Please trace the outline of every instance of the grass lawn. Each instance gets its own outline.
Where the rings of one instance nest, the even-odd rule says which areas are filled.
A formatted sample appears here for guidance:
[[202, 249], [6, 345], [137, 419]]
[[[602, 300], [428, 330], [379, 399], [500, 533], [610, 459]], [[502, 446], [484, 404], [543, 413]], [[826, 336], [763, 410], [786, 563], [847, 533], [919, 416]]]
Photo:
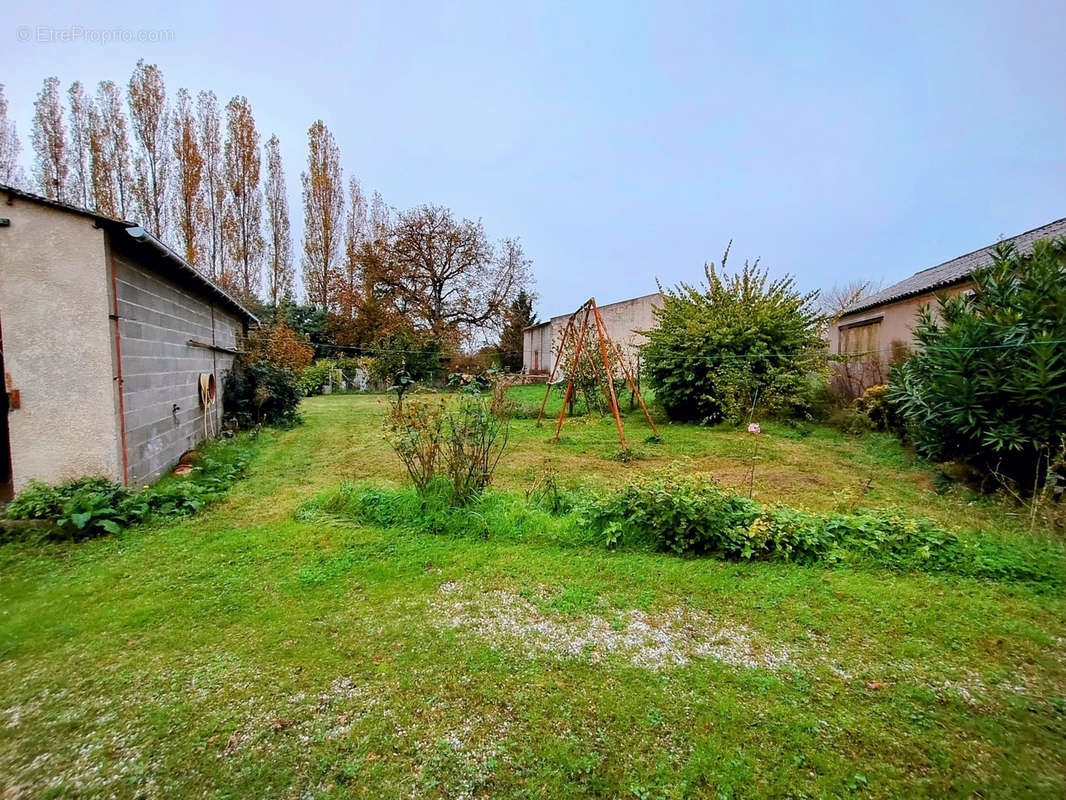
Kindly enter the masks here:
[[[306, 400], [304, 426], [261, 435], [249, 473], [218, 506], [180, 523], [142, 527], [82, 543], [0, 545], [0, 798], [639, 797], [1057, 798], [1066, 796], [1066, 603], [1060, 594], [1015, 584], [937, 575], [768, 563], [732, 563], [567, 544], [536, 536], [503, 540], [423, 535], [362, 527], [333, 518], [295, 519], [296, 508], [319, 492], [349, 480], [399, 484], [402, 470], [380, 436], [381, 407], [373, 396], [329, 396]], [[850, 437], [818, 425], [804, 431], [764, 424], [754, 482], [755, 498], [826, 511], [869, 482], [862, 505], [894, 505], [957, 530], [978, 526], [1024, 540], [1008, 510], [957, 491], [936, 495], [930, 471], [886, 436]], [[735, 430], [663, 425], [661, 444], [651, 444], [639, 413], [626, 416], [627, 436], [642, 458], [620, 464], [612, 419], [567, 421], [558, 446], [530, 420], [516, 420], [496, 484], [520, 493], [549, 459], [564, 480], [604, 484], [681, 459], [747, 491], [752, 438]]]

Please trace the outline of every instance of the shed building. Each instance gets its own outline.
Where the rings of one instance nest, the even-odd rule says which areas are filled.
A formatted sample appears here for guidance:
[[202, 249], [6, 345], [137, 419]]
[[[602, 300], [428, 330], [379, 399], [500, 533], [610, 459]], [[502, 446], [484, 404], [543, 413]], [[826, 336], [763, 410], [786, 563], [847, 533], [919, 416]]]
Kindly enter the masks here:
[[[651, 294], [598, 307], [609, 337], [620, 347], [624, 356], [634, 366], [639, 355], [639, 350], [646, 340], [644, 332], [657, 326], [655, 309], [662, 307], [662, 294], [657, 292]], [[553, 367], [555, 352], [571, 314], [564, 314], [537, 325], [526, 328], [523, 333], [523, 371], [530, 374], [548, 374]]]
[[52, 483], [85, 476], [100, 476], [135, 486], [154, 480], [221, 424], [223, 374], [231, 367], [242, 337], [258, 320], [240, 303], [139, 226], [0, 185], [0, 366], [7, 390], [1, 399], [6, 424], [0, 426], [0, 491], [9, 496], [32, 479]]
[[[840, 362], [838, 376], [846, 392], [857, 394], [870, 386], [886, 382], [888, 375], [887, 365], [907, 352], [914, 342], [913, 331], [918, 309], [922, 306], [935, 302], [938, 296], [949, 296], [969, 290], [973, 286], [972, 277], [973, 271], [993, 264], [994, 244], [920, 271], [889, 287], [860, 300], [844, 311], [830, 330], [829, 343], [830, 353], [849, 357]], [[1031, 253], [1035, 242], [1042, 239], [1055, 239], [1066, 236], [1066, 217], [1006, 239], [1023, 255]]]

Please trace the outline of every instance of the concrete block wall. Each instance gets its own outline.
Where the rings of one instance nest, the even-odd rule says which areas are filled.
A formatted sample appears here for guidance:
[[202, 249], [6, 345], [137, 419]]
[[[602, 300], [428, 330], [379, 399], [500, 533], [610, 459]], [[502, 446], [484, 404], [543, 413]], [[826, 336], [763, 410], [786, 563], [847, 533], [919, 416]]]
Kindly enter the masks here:
[[212, 414], [215, 431], [221, 419], [222, 378], [233, 362], [232, 354], [189, 345], [189, 340], [235, 349], [243, 323], [230, 312], [155, 273], [141, 267], [121, 254], [112, 253], [116, 277], [123, 386], [123, 401], [130, 484], [150, 483], [173, 466], [185, 451], [191, 449], [204, 438], [204, 415], [199, 396], [199, 374], [214, 373], [220, 400]]

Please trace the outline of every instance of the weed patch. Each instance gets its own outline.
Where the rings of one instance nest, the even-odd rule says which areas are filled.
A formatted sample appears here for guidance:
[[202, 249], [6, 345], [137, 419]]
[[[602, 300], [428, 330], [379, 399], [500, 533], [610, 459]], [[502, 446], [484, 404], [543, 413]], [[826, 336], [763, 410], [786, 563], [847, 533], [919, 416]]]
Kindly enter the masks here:
[[[152, 519], [165, 520], [197, 513], [207, 505], [221, 499], [232, 484], [244, 474], [252, 453], [254, 439], [249, 435], [242, 435], [233, 440], [221, 440], [207, 444], [193, 459], [189, 476], [167, 476], [151, 486], [139, 491], [118, 485], [102, 478], [79, 479], [54, 486], [32, 481], [7, 507], [5, 517], [11, 520], [36, 520], [52, 524], [44, 530], [47, 535], [60, 538], [80, 538], [117, 533], [125, 527]], [[6, 529], [0, 525], [0, 535]]]

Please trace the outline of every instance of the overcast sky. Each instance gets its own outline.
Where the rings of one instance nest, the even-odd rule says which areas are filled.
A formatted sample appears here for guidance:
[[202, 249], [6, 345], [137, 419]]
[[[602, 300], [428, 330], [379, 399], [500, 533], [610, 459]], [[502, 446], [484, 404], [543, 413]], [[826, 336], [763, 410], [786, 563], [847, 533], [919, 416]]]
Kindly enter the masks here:
[[[1, 72], [28, 166], [31, 106], [45, 76], [125, 84], [138, 57], [161, 66], [171, 95], [180, 87], [213, 89], [223, 102], [237, 93], [250, 98], [263, 141], [274, 131], [282, 140], [296, 234], [300, 228], [299, 172], [304, 168], [307, 127], [324, 118], [340, 144], [344, 168], [395, 208], [434, 202], [483, 221], [490, 236], [518, 235], [533, 261], [541, 317], [568, 312], [591, 295], [603, 303], [655, 291], [655, 281], [697, 280], [705, 260], [717, 260], [730, 238], [736, 259], [759, 256], [774, 273], [791, 272], [806, 289], [862, 277], [897, 278], [1066, 215], [1066, 0], [1005, 2], [667, 3], [357, 2], [271, 4], [188, 0], [174, 3], [6, 1]], [[158, 38], [161, 42], [88, 42], [111, 28]], [[39, 27], [67, 30], [82, 27], [82, 41], [47, 43]]]

